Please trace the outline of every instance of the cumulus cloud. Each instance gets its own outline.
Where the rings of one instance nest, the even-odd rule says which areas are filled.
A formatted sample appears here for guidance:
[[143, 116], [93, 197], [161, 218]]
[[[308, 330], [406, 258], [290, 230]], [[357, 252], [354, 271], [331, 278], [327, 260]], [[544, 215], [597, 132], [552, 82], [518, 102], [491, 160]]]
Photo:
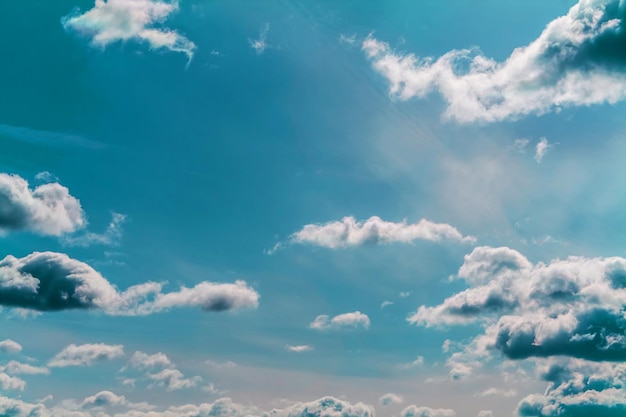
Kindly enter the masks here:
[[26, 383], [21, 379], [17, 377], [11, 376], [4, 372], [0, 372], [0, 389], [5, 391], [14, 390], [18, 390], [23, 391], [25, 387]]
[[389, 45], [370, 36], [362, 44], [363, 49], [372, 62], [373, 67], [389, 81], [391, 95], [400, 99], [421, 98], [437, 90], [448, 104], [444, 117], [463, 123], [472, 122], [490, 122], [517, 118], [530, 114], [542, 114], [570, 106], [586, 106], [603, 103], [615, 103], [626, 98], [625, 48], [626, 44], [625, 18], [626, 14], [626, 3], [620, 0], [580, 0], [565, 15], [550, 22], [538, 37], [528, 45], [516, 48], [505, 61], [499, 62], [485, 56], [477, 49], [452, 50], [438, 58], [420, 58], [412, 54], [403, 54], [393, 51]]
[[547, 361], [539, 366], [541, 377], [550, 384], [544, 394], [532, 394], [520, 401], [517, 412], [520, 416], [527, 417], [601, 416], [614, 417], [626, 415], [626, 404], [624, 400], [626, 396], [626, 365], [610, 363], [595, 363], [582, 360], [560, 358]]
[[40, 367], [22, 363], [13, 360], [4, 365], [0, 366], [0, 371], [12, 375], [17, 375], [21, 374], [28, 375], [46, 375], [50, 374], [50, 370], [45, 367]]
[[165, 388], [168, 391], [174, 391], [184, 389], [197, 387], [202, 381], [201, 377], [197, 376], [186, 378], [182, 372], [174, 368], [167, 368], [155, 373], [148, 374], [149, 379], [153, 381], [152, 386], [157, 386]]
[[78, 230], [86, 225], [86, 219], [79, 200], [72, 196], [67, 188], [58, 183], [47, 183], [30, 189], [27, 181], [19, 176], [4, 173], [0, 173], [0, 234], [15, 231], [28, 230], [39, 234], [57, 236]]
[[412, 405], [405, 408], [401, 413], [401, 417], [455, 417], [456, 415], [455, 411], [450, 409], [434, 409], [427, 407], [420, 407]]
[[53, 367], [86, 366], [90, 366], [98, 362], [120, 358], [124, 356], [123, 345], [109, 345], [102, 343], [97, 344], [85, 344], [81, 345], [71, 344], [67, 346], [53, 358], [48, 362], [48, 366]]
[[360, 328], [369, 329], [370, 323], [369, 317], [359, 311], [349, 313], [341, 314], [331, 318], [326, 315], [320, 315], [311, 323], [309, 327], [316, 330], [335, 330], [351, 328]]
[[379, 403], [381, 406], [385, 406], [393, 404], [402, 404], [404, 400], [403, 399], [402, 397], [396, 394], [392, 393], [388, 393], [383, 395], [379, 398]]
[[136, 351], [131, 357], [128, 362], [128, 366], [135, 369], [144, 370], [158, 368], [165, 368], [173, 366], [173, 364], [169, 358], [165, 354], [160, 352], [155, 354], [150, 355], [141, 351]]
[[397, 223], [385, 221], [376, 215], [363, 222], [359, 222], [353, 217], [344, 217], [341, 221], [335, 221], [324, 224], [313, 224], [305, 225], [303, 229], [293, 234], [290, 238], [291, 243], [305, 243], [328, 248], [342, 248], [354, 246], [361, 246], [366, 244], [403, 243], [410, 243], [418, 240], [435, 241], [448, 240], [471, 243], [475, 241], [473, 236], [464, 236], [455, 228], [447, 224], [441, 224], [422, 219], [418, 223], [410, 224], [403, 222]]
[[22, 351], [22, 346], [18, 343], [10, 339], [5, 339], [7, 340], [0, 341], [0, 352], [13, 354], [18, 353]]
[[288, 408], [280, 410], [276, 409], [262, 415], [265, 417], [304, 417], [313, 416], [336, 417], [375, 417], [375, 412], [373, 407], [359, 402], [354, 404], [331, 397], [325, 397], [315, 401], [295, 404]]
[[245, 308], [257, 308], [260, 295], [243, 281], [237, 281], [233, 284], [223, 283], [202, 282], [191, 288], [181, 287], [178, 292], [162, 293], [163, 283], [150, 282], [129, 287], [126, 291], [121, 292], [89, 265], [71, 258], [65, 254], [52, 252], [35, 252], [22, 258], [17, 258], [10, 255], [0, 261], [0, 305], [43, 311], [53, 311], [71, 309], [95, 309], [111, 315], [146, 315], [178, 307], [199, 307], [206, 311], [238, 310]]
[[119, 42], [135, 41], [148, 44], [151, 49], [165, 49], [186, 54], [190, 61], [197, 46], [191, 41], [176, 31], [161, 26], [169, 16], [179, 10], [179, 1], [139, 0], [96, 0], [93, 8], [85, 13], [75, 12], [63, 18], [62, 23], [64, 28], [91, 38], [94, 46], [103, 48], [112, 43]]
[[510, 359], [564, 355], [598, 361], [622, 361], [626, 359], [626, 321], [623, 313], [626, 306], [626, 259], [620, 257], [600, 258], [570, 257], [564, 260], [556, 259], [548, 263], [533, 264], [520, 253], [510, 248], [479, 247], [466, 256], [457, 276], [468, 283], [469, 288], [451, 296], [435, 307], [422, 306], [408, 318], [411, 323], [428, 326], [463, 324], [475, 322], [483, 323], [485, 332], [474, 340], [474, 350], [483, 352], [498, 351]]
[[306, 352], [314, 350], [313, 349], [313, 347], [309, 345], [288, 345], [285, 347], [287, 351], [298, 353]]

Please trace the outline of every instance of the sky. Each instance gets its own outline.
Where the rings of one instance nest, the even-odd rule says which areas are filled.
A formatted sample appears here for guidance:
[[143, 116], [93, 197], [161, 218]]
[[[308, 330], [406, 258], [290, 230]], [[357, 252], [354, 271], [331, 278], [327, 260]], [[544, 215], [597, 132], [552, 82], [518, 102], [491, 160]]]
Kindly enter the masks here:
[[626, 184], [626, 121], [626, 3], [620, 0], [495, 1], [229, 0], [5, 0], [0, 3], [1, 51], [0, 98], [0, 417], [542, 417], [623, 416], [626, 412]]

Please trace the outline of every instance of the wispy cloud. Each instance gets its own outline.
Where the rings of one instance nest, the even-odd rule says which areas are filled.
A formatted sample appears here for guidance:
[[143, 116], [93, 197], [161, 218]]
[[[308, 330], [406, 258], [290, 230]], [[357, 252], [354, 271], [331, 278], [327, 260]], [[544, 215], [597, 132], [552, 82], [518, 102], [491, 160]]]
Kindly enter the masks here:
[[179, 10], [179, 1], [141, 0], [96, 0], [93, 8], [85, 13], [74, 12], [62, 19], [64, 29], [74, 31], [82, 35], [90, 37], [94, 46], [103, 48], [112, 43], [129, 41], [131, 40], [148, 44], [151, 49], [167, 49], [171, 51], [184, 53], [191, 61], [196, 47], [194, 43], [176, 31], [162, 26], [169, 16]]
[[259, 55], [264, 53], [269, 46], [267, 42], [267, 38], [270, 27], [269, 23], [266, 23], [261, 27], [258, 39], [247, 39], [250, 45], [255, 51]]
[[0, 136], [4, 136], [27, 143], [52, 147], [79, 147], [96, 150], [104, 148], [105, 144], [95, 141], [87, 139], [81, 136], [60, 132], [56, 132], [32, 129], [33, 128], [15, 126], [0, 124]]

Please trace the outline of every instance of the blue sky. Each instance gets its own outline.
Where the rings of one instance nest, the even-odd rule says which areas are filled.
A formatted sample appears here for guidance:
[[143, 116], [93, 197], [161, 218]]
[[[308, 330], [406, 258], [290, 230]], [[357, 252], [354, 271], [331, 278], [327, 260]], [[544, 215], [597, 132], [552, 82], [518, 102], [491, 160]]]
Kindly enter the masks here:
[[121, 417], [268, 416], [528, 417], [620, 416], [626, 411], [626, 321], [626, 268], [623, 113], [626, 109], [625, 5], [616, 0], [543, 1], [341, 1], [105, 0], [10, 1], [0, 3], [3, 63], [0, 69], [0, 242], [0, 416], [117, 416]]

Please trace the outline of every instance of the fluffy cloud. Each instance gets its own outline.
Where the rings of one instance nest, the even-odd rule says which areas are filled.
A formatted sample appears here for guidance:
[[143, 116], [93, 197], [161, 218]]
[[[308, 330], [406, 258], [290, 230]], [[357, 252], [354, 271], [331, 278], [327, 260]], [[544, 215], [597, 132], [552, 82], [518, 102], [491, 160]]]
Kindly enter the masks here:
[[48, 366], [53, 367], [86, 366], [90, 366], [97, 362], [115, 359], [124, 356], [123, 345], [109, 345], [101, 343], [99, 344], [87, 344], [79, 345], [71, 344], [66, 347], [53, 358], [49, 361]]
[[26, 383], [21, 378], [11, 376], [3, 372], [0, 372], [0, 389], [5, 391], [12, 390], [18, 390], [23, 391], [25, 387]]
[[374, 216], [363, 222], [357, 222], [354, 217], [345, 217], [340, 221], [335, 221], [320, 225], [314, 224], [307, 225], [291, 236], [290, 241], [294, 243], [306, 243], [329, 248], [341, 248], [368, 244], [391, 243], [395, 242], [410, 243], [416, 240], [438, 241], [445, 240], [451, 240], [459, 242], [474, 242], [476, 238], [469, 236], [465, 237], [455, 228], [447, 224], [439, 224], [423, 219], [417, 223], [409, 224], [405, 222], [397, 223], [385, 221], [378, 217]]
[[338, 315], [332, 318], [326, 315], [320, 315], [310, 324], [310, 328], [318, 330], [333, 330], [351, 328], [356, 328], [360, 327], [368, 329], [370, 325], [370, 320], [368, 316], [358, 311], [354, 312], [348, 313]]
[[433, 91], [438, 91], [449, 104], [443, 116], [463, 123], [476, 121], [491, 122], [533, 114], [542, 114], [569, 106], [585, 106], [602, 103], [615, 103], [626, 98], [626, 56], [623, 52], [626, 45], [625, 19], [626, 15], [626, 3], [620, 0], [580, 0], [567, 14], [549, 23], [539, 37], [528, 45], [515, 49], [504, 62], [498, 62], [483, 55], [475, 49], [453, 50], [438, 58], [419, 58], [411, 54], [403, 55], [392, 51], [389, 45], [370, 36], [363, 42], [362, 47], [372, 62], [374, 68], [390, 82], [390, 94], [403, 100], [414, 97], [422, 98]]
[[24, 374], [27, 375], [45, 375], [50, 374], [50, 370], [45, 367], [40, 367], [22, 363], [13, 360], [4, 365], [0, 366], [0, 371], [12, 375]]
[[280, 410], [276, 409], [262, 415], [265, 417], [306, 417], [313, 416], [336, 417], [375, 417], [374, 407], [361, 403], [352, 404], [332, 397], [325, 397], [315, 401], [306, 403], [298, 403], [286, 409]]
[[407, 319], [414, 324], [430, 326], [483, 322], [486, 332], [475, 340], [473, 349], [487, 353], [492, 350], [501, 352], [510, 359], [563, 355], [593, 360], [622, 361], [626, 359], [626, 321], [623, 312], [626, 307], [626, 259], [618, 257], [606, 258], [571, 257], [564, 260], [556, 259], [547, 264], [533, 264], [517, 251], [507, 248], [478, 247], [466, 257], [458, 275], [471, 287], [448, 298], [440, 305], [433, 307], [422, 306]]
[[223, 311], [257, 307], [259, 295], [243, 281], [238, 281], [233, 284], [223, 283], [202, 282], [191, 288], [181, 287], [178, 292], [162, 293], [163, 284], [152, 282], [132, 286], [123, 292], [119, 291], [89, 265], [69, 257], [65, 254], [52, 252], [35, 252], [23, 258], [16, 258], [9, 255], [0, 261], [0, 305], [43, 311], [49, 311], [71, 309], [97, 309], [112, 315], [145, 315], [178, 307], [199, 307], [207, 311]]
[[165, 388], [168, 391], [174, 391], [184, 389], [197, 387], [202, 382], [202, 378], [198, 376], [187, 378], [178, 369], [172, 368], [167, 368], [156, 373], [148, 374], [149, 379], [153, 381], [152, 386], [157, 386]]
[[542, 160], [548, 150], [550, 146], [547, 139], [545, 138], [541, 138], [541, 140], [537, 143], [536, 148], [535, 155], [535, 159], [537, 163], [541, 163]]
[[626, 415], [626, 404], [624, 400], [626, 396], [626, 365], [622, 364], [595, 363], [579, 360], [558, 359], [549, 361], [540, 367], [541, 378], [550, 383], [545, 393], [529, 395], [518, 404], [518, 415], [525, 417], [578, 417], [589, 416], [616, 417]]
[[160, 352], [152, 355], [150, 355], [140, 351], [136, 351], [131, 357], [128, 362], [128, 366], [135, 369], [144, 370], [158, 368], [167, 368], [173, 366], [173, 364], [169, 358], [165, 354]]
[[27, 230], [44, 235], [60, 236], [65, 233], [71, 233], [85, 226], [86, 220], [79, 200], [69, 194], [69, 190], [58, 183], [49, 183], [38, 186], [30, 190], [28, 182], [19, 176], [0, 173], [0, 234], [14, 231]]
[[405, 408], [401, 413], [401, 417], [455, 417], [456, 415], [455, 411], [450, 409], [434, 409], [427, 407], [419, 407], [412, 405]]
[[10, 339], [5, 339], [7, 340], [0, 341], [0, 352], [5, 353], [12, 353], [10, 354], [18, 353], [22, 351], [22, 346], [18, 343]]
[[83, 14], [77, 13], [70, 14], [63, 19], [63, 25], [66, 30], [72, 30], [92, 38], [92, 45], [103, 48], [112, 43], [132, 40], [147, 43], [151, 49], [167, 49], [171, 51], [185, 53], [190, 61], [196, 48], [194, 43], [175, 31], [160, 26], [173, 13], [179, 10], [179, 0], [166, 1], [152, 0], [96, 0], [93, 8]]
[[404, 400], [403, 399], [402, 397], [393, 393], [389, 393], [385, 394], [379, 398], [379, 403], [381, 406], [385, 406], [393, 404], [402, 404]]

